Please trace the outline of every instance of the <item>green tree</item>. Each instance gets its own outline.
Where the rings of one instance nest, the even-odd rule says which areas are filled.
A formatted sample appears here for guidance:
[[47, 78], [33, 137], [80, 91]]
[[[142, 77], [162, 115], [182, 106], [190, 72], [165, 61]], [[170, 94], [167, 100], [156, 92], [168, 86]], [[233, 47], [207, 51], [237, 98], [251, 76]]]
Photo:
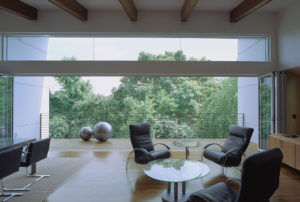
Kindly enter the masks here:
[[[129, 137], [128, 125], [136, 122], [147, 121], [151, 123], [152, 129], [152, 134], [157, 138], [169, 138], [218, 137], [223, 137], [227, 135], [228, 129], [230, 124], [236, 124], [237, 120], [237, 78], [192, 77], [153, 77], [123, 77], [118, 88], [112, 89], [112, 95], [108, 96], [94, 95], [91, 91], [91, 85], [87, 82], [81, 81], [79, 77], [60, 77], [56, 78], [62, 87], [62, 90], [50, 95], [51, 101], [51, 106], [50, 113], [56, 115], [51, 123], [59, 127], [50, 131], [62, 134], [62, 137], [72, 137], [72, 134], [77, 134], [78, 130], [83, 126], [88, 125], [92, 126], [100, 121], [106, 121], [110, 123], [114, 129], [114, 137]], [[167, 51], [163, 54], [156, 55], [144, 52], [139, 53], [139, 60], [147, 61], [151, 60], [162, 61], [166, 60], [171, 61], [207, 61], [206, 57], [194, 58], [187, 58], [182, 51], [170, 52]], [[64, 112], [68, 112], [72, 116], [66, 116]]]
[[[64, 132], [63, 137], [71, 138], [74, 133], [74, 130], [72, 130], [72, 125], [76, 124], [78, 120], [78, 111], [76, 105], [79, 101], [83, 100], [92, 95], [91, 86], [89, 82], [81, 81], [79, 77], [55, 77], [56, 80], [60, 85], [62, 89], [54, 93], [50, 93], [50, 116], [52, 121], [58, 119], [65, 122], [68, 127], [68, 129]], [[50, 126], [54, 130], [58, 130], [54, 128], [55, 124]], [[51, 133], [54, 132], [50, 130]], [[51, 124], [55, 122], [49, 123]]]
[[62, 60], [67, 61], [75, 61], [78, 59], [74, 56], [70, 56], [72, 57], [66, 56], [65, 55], [62, 59]]

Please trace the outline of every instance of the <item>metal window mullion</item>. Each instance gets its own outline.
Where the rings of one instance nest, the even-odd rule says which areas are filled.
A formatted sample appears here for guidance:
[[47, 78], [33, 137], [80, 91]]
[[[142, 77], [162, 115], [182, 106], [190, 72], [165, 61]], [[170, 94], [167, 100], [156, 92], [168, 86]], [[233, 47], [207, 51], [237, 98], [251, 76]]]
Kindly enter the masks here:
[[276, 112], [275, 108], [276, 104], [275, 106], [275, 90], [276, 92], [275, 83], [275, 72], [272, 72], [271, 76], [272, 80], [270, 81], [272, 81], [272, 85], [271, 90], [272, 88], [271, 97], [271, 123], [272, 127], [271, 129], [272, 133], [275, 133], [275, 110]]
[[3, 36], [4, 35], [0, 34], [0, 61], [4, 60], [3, 59]]

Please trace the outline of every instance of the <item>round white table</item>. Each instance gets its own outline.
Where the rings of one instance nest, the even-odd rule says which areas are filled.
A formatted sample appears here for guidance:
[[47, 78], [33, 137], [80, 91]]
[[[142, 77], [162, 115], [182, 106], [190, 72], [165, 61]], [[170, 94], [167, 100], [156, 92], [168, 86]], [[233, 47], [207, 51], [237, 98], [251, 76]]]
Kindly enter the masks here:
[[[186, 201], [189, 195], [186, 189], [185, 182], [195, 179], [199, 177], [202, 177], [208, 174], [210, 170], [209, 170], [208, 166], [200, 162], [194, 161], [190, 161], [182, 159], [161, 159], [152, 161], [145, 165], [144, 172], [147, 176], [160, 181], [168, 182], [168, 186], [166, 190], [163, 191], [162, 196], [163, 201]], [[178, 188], [178, 183], [182, 182], [182, 189], [179, 193]], [[175, 184], [172, 189], [171, 183]]]

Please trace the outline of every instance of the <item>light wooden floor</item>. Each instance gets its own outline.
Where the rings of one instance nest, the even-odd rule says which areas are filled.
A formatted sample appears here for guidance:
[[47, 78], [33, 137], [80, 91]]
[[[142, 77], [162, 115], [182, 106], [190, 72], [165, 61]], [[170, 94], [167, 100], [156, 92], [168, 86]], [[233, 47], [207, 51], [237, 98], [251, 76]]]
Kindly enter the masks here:
[[[113, 139], [101, 144], [94, 139], [89, 142], [83, 142], [79, 139], [63, 140], [52, 140], [48, 159], [38, 164], [38, 172], [49, 173], [53, 176], [34, 185], [31, 191], [22, 196], [11, 200], [12, 202], [17, 201], [28, 201], [33, 202], [42, 200], [48, 202], [72, 201], [76, 202], [91, 201], [122, 201], [126, 202], [153, 201], [161, 201], [161, 192], [167, 187], [166, 183], [154, 180], [146, 176], [143, 172], [143, 165], [139, 165], [131, 161], [129, 165], [129, 170], [126, 174], [125, 168], [126, 160], [128, 154], [132, 147], [129, 139]], [[281, 172], [280, 183], [280, 187], [271, 199], [272, 202], [291, 202], [300, 201], [300, 173], [288, 167], [283, 166]], [[191, 192], [198, 190], [223, 180], [222, 168], [214, 163], [204, 160], [212, 171], [205, 177], [188, 182], [187, 189]], [[199, 160], [202, 147], [209, 142], [218, 142], [222, 144], [225, 140], [201, 139], [201, 146], [190, 151], [190, 159], [195, 160]], [[163, 142], [172, 147], [172, 158], [184, 158], [185, 155], [184, 148], [177, 148], [172, 145], [172, 140], [154, 140], [154, 142]], [[225, 174], [230, 177], [239, 177], [239, 171], [233, 168], [225, 169]], [[251, 144], [246, 153], [249, 155], [256, 152], [256, 144]], [[14, 180], [21, 180], [12, 178], [7, 180], [13, 184]], [[238, 190], [238, 184], [233, 183], [232, 186]]]
[[[100, 143], [93, 141], [88, 143], [84, 142], [68, 145], [74, 150], [78, 152], [64, 153], [59, 152], [60, 155], [73, 155], [83, 157], [93, 155], [96, 159], [86, 166], [65, 184], [48, 197], [47, 201], [64, 201], [67, 199], [74, 201], [96, 201], [100, 199], [106, 199], [106, 201], [161, 201], [161, 193], [166, 187], [166, 183], [154, 180], [146, 176], [143, 172], [143, 166], [135, 164], [132, 160], [129, 168], [129, 172], [125, 173], [125, 160], [131, 147], [129, 140], [125, 139], [120, 139], [104, 143]], [[278, 190], [273, 196], [271, 201], [300, 201], [300, 174], [291, 168], [284, 166], [281, 171], [280, 186]], [[188, 183], [187, 189], [192, 192], [216, 183], [223, 180], [222, 168], [214, 163], [204, 160], [209, 166], [211, 170], [210, 174], [203, 178], [194, 180]], [[191, 150], [190, 159], [198, 160], [200, 157], [200, 152], [203, 146], [210, 142], [218, 142], [222, 144], [225, 140], [200, 139], [201, 146]], [[172, 146], [172, 140], [154, 140], [154, 142], [163, 142], [172, 147], [172, 158], [184, 158], [184, 149]], [[239, 173], [236, 169], [227, 168], [224, 173], [230, 177], [238, 177]], [[256, 152], [256, 144], [251, 144], [246, 153], [249, 155]], [[52, 149], [57, 151], [63, 148], [58, 144], [53, 144], [58, 147]], [[89, 152], [81, 151], [84, 145]], [[231, 184], [236, 189], [238, 189], [238, 184]], [[61, 144], [65, 145], [64, 141], [60, 141]]]

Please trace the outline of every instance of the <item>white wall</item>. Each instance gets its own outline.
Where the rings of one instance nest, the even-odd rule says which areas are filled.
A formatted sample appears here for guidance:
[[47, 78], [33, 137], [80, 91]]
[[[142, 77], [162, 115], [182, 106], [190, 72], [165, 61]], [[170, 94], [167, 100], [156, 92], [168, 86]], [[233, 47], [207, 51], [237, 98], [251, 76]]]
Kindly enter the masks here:
[[245, 77], [242, 77], [238, 78], [238, 113], [244, 113], [245, 117], [244, 118], [244, 124], [245, 126], [254, 128], [254, 132], [252, 136], [251, 141], [257, 144], [258, 144], [258, 132], [259, 128], [258, 121], [258, 115], [259, 111], [258, 106], [258, 78], [256, 77], [250, 78]]
[[280, 69], [287, 69], [296, 67], [300, 67], [300, 55], [299, 57], [300, 49], [300, 1], [295, 1], [295, 3], [281, 13], [278, 18], [278, 45], [279, 65]]
[[[61, 10], [39, 10], [39, 19], [36, 21], [31, 21], [4, 11], [0, 11], [0, 32], [13, 32], [45, 33], [47, 34], [56, 33], [60, 34], [65, 33], [92, 34], [98, 33], [99, 34], [170, 34], [174, 35], [179, 34], [244, 34], [252, 34], [257, 35], [266, 34], [273, 35], [276, 31], [276, 16], [271, 13], [254, 13], [237, 23], [229, 23], [229, 12], [213, 12], [199, 11], [193, 12], [191, 16], [187, 22], [180, 22], [180, 11], [142, 11], [138, 13], [138, 22], [131, 22], [124, 11], [89, 11], [88, 21], [81, 21], [67, 13]], [[10, 23], [7, 23], [9, 19]]]
[[14, 77], [14, 95], [13, 118], [13, 133], [14, 137], [31, 138], [39, 138], [40, 134], [40, 115], [43, 98], [42, 96], [45, 89], [43, 88], [44, 78], [42, 77]]
[[[258, 138], [259, 130], [259, 126], [258, 121], [259, 123], [258, 94], [258, 78], [256, 77], [251, 78], [247, 77], [238, 77], [238, 113], [244, 113], [244, 124], [245, 126], [254, 128], [254, 132], [252, 136], [251, 141], [258, 144], [259, 140]], [[238, 44], [238, 61], [245, 61], [255, 58], [261, 61], [266, 60], [268, 55], [265, 51], [266, 44], [264, 40], [258, 39], [239, 39]]]
[[[14, 98], [13, 111], [13, 133], [14, 137], [33, 138], [39, 138], [40, 134], [40, 112], [49, 113], [49, 86], [48, 88], [44, 86], [44, 77], [14, 77], [14, 89], [13, 94]], [[15, 60], [13, 58], [21, 58], [27, 60], [30, 55], [31, 59], [45, 59], [47, 55], [48, 39], [33, 39], [35, 40], [27, 39], [31, 41], [27, 41], [20, 38], [16, 38], [9, 41], [14, 46], [10, 46], [10, 50], [8, 50], [7, 59]], [[28, 54], [26, 53], [32, 52], [35, 54]], [[33, 58], [31, 57], [33, 56], [37, 58]]]

